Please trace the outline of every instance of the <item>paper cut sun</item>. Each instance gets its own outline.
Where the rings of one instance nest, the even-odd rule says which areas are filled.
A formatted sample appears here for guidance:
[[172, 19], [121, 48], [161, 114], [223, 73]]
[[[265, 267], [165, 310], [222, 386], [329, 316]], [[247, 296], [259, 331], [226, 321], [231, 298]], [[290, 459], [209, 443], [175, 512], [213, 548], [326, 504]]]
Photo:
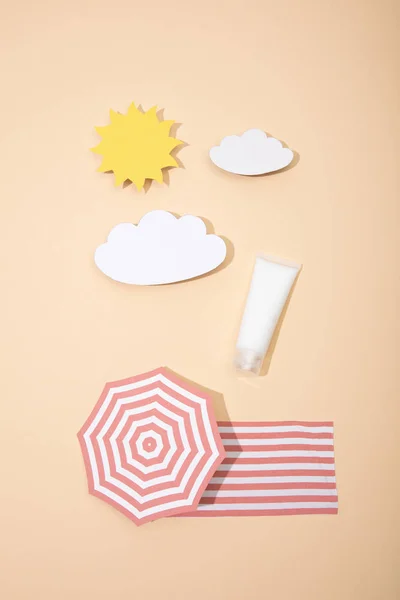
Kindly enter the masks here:
[[103, 159], [98, 171], [103, 172], [114, 171], [116, 185], [121, 185], [125, 180], [130, 180], [138, 190], [142, 189], [146, 179], [155, 180], [160, 183], [164, 182], [162, 169], [169, 167], [178, 167], [178, 163], [171, 154], [172, 150], [184, 142], [169, 136], [174, 121], [160, 121], [157, 116], [157, 106], [153, 107], [144, 113], [132, 103], [126, 115], [110, 110], [110, 117], [111, 122], [108, 126], [96, 127], [97, 132], [102, 137], [102, 141], [91, 150], [95, 153], [102, 155]]

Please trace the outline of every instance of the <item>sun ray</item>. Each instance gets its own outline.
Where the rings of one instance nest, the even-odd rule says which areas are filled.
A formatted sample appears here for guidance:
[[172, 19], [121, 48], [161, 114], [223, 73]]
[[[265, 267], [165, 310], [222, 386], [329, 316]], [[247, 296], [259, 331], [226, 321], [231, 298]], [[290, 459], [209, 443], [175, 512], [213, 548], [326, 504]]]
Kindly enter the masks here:
[[110, 164], [104, 160], [103, 161], [96, 171], [101, 172], [107, 172], [112, 171], [112, 168]]
[[161, 184], [163, 180], [162, 168], [171, 167], [179, 167], [178, 162], [171, 155], [172, 150], [184, 142], [170, 136], [170, 130], [175, 121], [160, 121], [157, 115], [157, 106], [154, 106], [144, 113], [133, 103], [128, 108], [127, 114], [122, 114], [110, 109], [110, 124], [102, 127], [96, 127], [96, 131], [102, 138], [100, 143], [91, 150], [95, 153], [102, 155], [103, 161], [98, 170], [102, 172], [107, 171], [114, 171], [116, 185], [121, 185], [127, 178], [135, 185], [138, 190], [142, 189], [146, 179], [155, 180]]
[[92, 148], [91, 147], [91, 151], [97, 154], [102, 154], [102, 143], [101, 141], [98, 145]]
[[159, 184], [163, 183], [163, 174], [161, 169], [156, 169], [149, 173], [148, 178], [158, 182]]
[[170, 137], [169, 137], [167, 142], [166, 145], [166, 149], [167, 147], [169, 152], [180, 145], [184, 143], [183, 142], [177, 139]]
[[110, 119], [111, 123], [115, 123], [119, 121], [123, 115], [119, 114], [121, 113], [116, 112], [112, 109], [111, 108], [109, 112], [110, 116]]
[[138, 191], [141, 191], [143, 188], [145, 183], [145, 179], [147, 178], [141, 177], [136, 177], [135, 182], [134, 182], [131, 180], [135, 185]]
[[159, 120], [157, 116], [157, 106], [154, 106], [144, 113], [144, 116], [147, 121], [159, 124]]
[[179, 163], [176, 160], [176, 159], [171, 156], [170, 155], [166, 161], [165, 160], [164, 168], [169, 167], [179, 167]]
[[126, 181], [127, 177], [121, 172], [115, 172], [114, 170], [115, 180], [115, 186], [119, 186]]
[[109, 134], [110, 130], [109, 131], [109, 126], [101, 126], [99, 127], [95, 127], [95, 131], [101, 136], [106, 136]]
[[137, 112], [138, 110], [134, 102], [132, 102], [129, 107], [128, 110], [128, 114], [133, 114]]
[[160, 122], [160, 130], [161, 130], [165, 131], [166, 134], [169, 134], [172, 126], [175, 122], [174, 120], [168, 120]]

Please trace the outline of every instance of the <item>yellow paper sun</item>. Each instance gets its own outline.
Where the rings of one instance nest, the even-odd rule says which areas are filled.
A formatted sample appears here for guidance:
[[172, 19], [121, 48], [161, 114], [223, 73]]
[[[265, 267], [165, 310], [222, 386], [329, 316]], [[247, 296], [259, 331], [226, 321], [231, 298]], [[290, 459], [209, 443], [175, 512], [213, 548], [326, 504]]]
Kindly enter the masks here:
[[178, 167], [178, 163], [171, 155], [171, 151], [183, 142], [169, 136], [171, 126], [175, 121], [159, 121], [156, 113], [158, 107], [153, 107], [144, 114], [132, 103], [126, 115], [110, 111], [110, 125], [95, 128], [103, 139], [92, 151], [103, 156], [103, 161], [98, 171], [102, 172], [113, 171], [115, 175], [115, 184], [119, 185], [128, 179], [134, 183], [138, 190], [142, 189], [146, 179], [153, 179], [162, 184], [163, 180], [162, 169], [168, 167]]

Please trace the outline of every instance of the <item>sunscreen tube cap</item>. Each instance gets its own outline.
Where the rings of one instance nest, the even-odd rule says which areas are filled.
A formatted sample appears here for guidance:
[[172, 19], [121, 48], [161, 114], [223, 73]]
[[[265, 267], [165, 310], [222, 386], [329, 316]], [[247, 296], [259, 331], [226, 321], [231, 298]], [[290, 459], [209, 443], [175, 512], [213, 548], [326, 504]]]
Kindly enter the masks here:
[[237, 347], [234, 363], [236, 370], [248, 375], [254, 374], [255, 375], [259, 375], [262, 367], [264, 356], [261, 354], [249, 349], [238, 349]]

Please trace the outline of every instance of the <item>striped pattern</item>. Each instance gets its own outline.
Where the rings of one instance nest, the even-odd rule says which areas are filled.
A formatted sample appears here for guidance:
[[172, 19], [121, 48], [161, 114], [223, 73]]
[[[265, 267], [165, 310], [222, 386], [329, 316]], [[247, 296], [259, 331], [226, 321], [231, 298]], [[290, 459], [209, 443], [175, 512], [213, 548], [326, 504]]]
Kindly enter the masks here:
[[139, 525], [148, 521], [196, 508], [206, 486], [225, 455], [224, 448], [213, 412], [211, 398], [201, 390], [189, 385], [164, 367], [135, 377], [106, 384], [98, 402], [78, 435], [85, 463], [90, 493], [109, 503]]
[[181, 516], [240, 516], [263, 515], [324, 514], [337, 514], [338, 508], [334, 457], [333, 422], [295, 422], [261, 422], [257, 423], [239, 422], [234, 423], [224, 422], [217, 423], [226, 453], [226, 457], [215, 473], [205, 491], [196, 510]]

